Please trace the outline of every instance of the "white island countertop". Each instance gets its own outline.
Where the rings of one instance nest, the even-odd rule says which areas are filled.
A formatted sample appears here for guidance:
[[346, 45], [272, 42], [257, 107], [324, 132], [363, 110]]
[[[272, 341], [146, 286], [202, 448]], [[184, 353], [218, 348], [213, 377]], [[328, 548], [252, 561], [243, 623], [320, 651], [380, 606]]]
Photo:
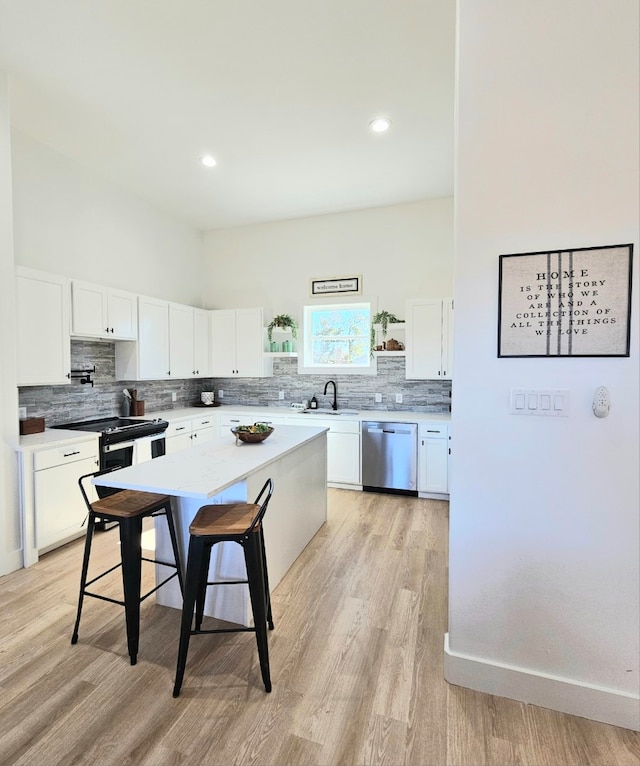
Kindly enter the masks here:
[[159, 493], [205, 501], [220, 493], [227, 488], [241, 481], [317, 437], [328, 429], [311, 424], [307, 427], [278, 425], [272, 434], [263, 442], [254, 444], [244, 443], [236, 444], [232, 434], [216, 437], [200, 445], [95, 478], [94, 482], [99, 485]]
[[[177, 535], [184, 566], [189, 542], [189, 525], [201, 505], [231, 502], [252, 502], [267, 478], [273, 478], [274, 492], [264, 524], [270, 586], [274, 588], [309, 541], [327, 519], [327, 477], [327, 428], [320, 426], [297, 426], [277, 425], [274, 431], [263, 443], [240, 443], [237, 447], [232, 433], [216, 437], [199, 445], [95, 478], [94, 483], [104, 486], [160, 493], [171, 496]], [[208, 589], [205, 614], [249, 626], [251, 618], [247, 588]], [[211, 556], [210, 580], [244, 580], [246, 575], [242, 550], [234, 543], [224, 542], [215, 546]], [[155, 545], [159, 560], [171, 560], [172, 552], [164, 518], [155, 524]], [[182, 597], [175, 579], [156, 592], [157, 603], [181, 609]], [[156, 565], [156, 581], [159, 585], [166, 577], [163, 565]]]

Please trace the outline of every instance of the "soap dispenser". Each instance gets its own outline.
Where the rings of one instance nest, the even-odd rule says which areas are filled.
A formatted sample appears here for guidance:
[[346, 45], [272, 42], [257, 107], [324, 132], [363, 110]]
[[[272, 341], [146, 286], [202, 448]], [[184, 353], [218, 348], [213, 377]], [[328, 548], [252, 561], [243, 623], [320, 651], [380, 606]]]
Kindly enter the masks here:
[[310, 404], [310, 409], [317, 409], [318, 405], [317, 399], [316, 399], [315, 395], [311, 397]]

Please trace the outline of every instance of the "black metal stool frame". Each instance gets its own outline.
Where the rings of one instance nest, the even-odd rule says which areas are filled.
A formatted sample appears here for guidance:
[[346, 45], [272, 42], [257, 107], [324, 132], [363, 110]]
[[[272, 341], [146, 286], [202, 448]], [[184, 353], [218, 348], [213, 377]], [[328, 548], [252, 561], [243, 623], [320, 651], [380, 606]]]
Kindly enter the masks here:
[[[131, 666], [136, 664], [139, 645], [140, 604], [165, 584], [174, 578], [178, 578], [181, 592], [184, 596], [184, 584], [179, 549], [170, 500], [163, 505], [151, 511], [128, 518], [94, 511], [84, 486], [84, 482], [119, 468], [110, 468], [81, 476], [78, 481], [79, 486], [88, 510], [88, 523], [85, 541], [77, 615], [71, 641], [72, 644], [77, 644], [84, 597], [86, 596], [124, 606], [128, 649]], [[120, 536], [121, 558], [120, 562], [87, 582], [91, 548], [97, 519], [118, 523]], [[142, 522], [144, 518], [160, 516], [164, 515], [167, 521], [175, 562], [167, 562], [142, 556]], [[118, 568], [122, 568], [123, 590], [123, 601], [86, 590], [93, 584]], [[141, 597], [141, 583], [142, 561], [165, 566], [177, 570]], [[121, 490], [116, 490], [97, 487], [99, 498], [103, 489], [102, 497], [115, 494]]]
[[[178, 657], [173, 696], [179, 697], [184, 674], [191, 635], [220, 633], [255, 632], [262, 677], [266, 692], [272, 691], [268, 653], [267, 624], [271, 631], [274, 627], [271, 606], [262, 521], [273, 492], [273, 480], [268, 478], [254, 502], [260, 506], [248, 529], [235, 535], [190, 535]], [[248, 584], [253, 616], [254, 626], [203, 630], [201, 626], [207, 587], [211, 585], [231, 585]], [[212, 548], [215, 544], [228, 541], [240, 544], [243, 549], [248, 579], [236, 580], [208, 581], [208, 573]], [[191, 629], [195, 612], [195, 628]]]

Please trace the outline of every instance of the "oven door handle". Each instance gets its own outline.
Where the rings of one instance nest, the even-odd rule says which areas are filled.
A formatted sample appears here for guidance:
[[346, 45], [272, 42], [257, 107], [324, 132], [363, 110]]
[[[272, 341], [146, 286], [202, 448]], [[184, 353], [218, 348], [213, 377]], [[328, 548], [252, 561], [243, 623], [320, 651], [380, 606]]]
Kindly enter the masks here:
[[125, 441], [119, 442], [112, 444], [103, 445], [102, 449], [105, 453], [127, 448], [135, 446], [135, 440], [132, 441]]

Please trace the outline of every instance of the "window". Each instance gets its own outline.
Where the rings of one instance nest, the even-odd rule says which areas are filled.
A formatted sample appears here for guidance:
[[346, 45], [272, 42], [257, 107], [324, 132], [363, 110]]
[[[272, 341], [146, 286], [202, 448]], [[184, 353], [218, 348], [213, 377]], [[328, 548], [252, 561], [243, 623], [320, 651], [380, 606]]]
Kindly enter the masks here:
[[303, 351], [299, 366], [299, 372], [318, 373], [336, 371], [346, 374], [375, 374], [376, 368], [370, 350], [371, 306], [369, 302], [304, 306]]

